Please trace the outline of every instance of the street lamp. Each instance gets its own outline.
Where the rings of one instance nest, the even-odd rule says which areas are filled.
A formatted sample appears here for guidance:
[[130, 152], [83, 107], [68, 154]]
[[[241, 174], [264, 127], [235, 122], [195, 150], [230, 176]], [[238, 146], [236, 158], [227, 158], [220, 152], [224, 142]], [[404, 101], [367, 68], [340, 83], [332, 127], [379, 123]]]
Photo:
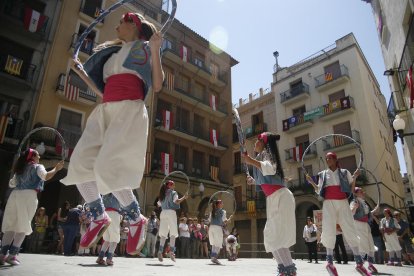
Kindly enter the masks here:
[[394, 120], [393, 123], [393, 127], [396, 132], [397, 132], [399, 137], [400, 137], [402, 145], [404, 142], [403, 138], [406, 136], [410, 136], [414, 135], [414, 133], [404, 133], [405, 125], [405, 121], [398, 115], [396, 115]]

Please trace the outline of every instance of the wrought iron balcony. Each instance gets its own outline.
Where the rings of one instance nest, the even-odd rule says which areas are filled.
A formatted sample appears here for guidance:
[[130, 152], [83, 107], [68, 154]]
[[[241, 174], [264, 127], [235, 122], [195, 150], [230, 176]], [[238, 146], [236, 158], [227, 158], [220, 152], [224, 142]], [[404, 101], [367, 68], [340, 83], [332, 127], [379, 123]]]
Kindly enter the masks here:
[[[327, 151], [333, 149], [336, 151], [348, 149], [348, 147], [355, 147], [351, 144], [354, 142], [350, 140], [341, 136], [329, 136], [331, 137], [324, 138], [323, 141], [323, 147], [324, 151]], [[359, 143], [361, 143], [360, 138], [360, 134], [358, 130], [352, 130], [351, 132], [351, 136], [349, 136]], [[349, 137], [348, 133], [343, 135], [348, 135]]]
[[324, 86], [330, 83], [334, 85], [341, 82], [341, 80], [345, 80], [349, 79], [349, 74], [348, 69], [345, 65], [341, 64], [338, 71], [332, 72], [327, 72], [323, 74], [316, 77], [315, 80], [316, 85], [315, 86], [320, 90], [324, 88], [323, 86]]
[[[285, 159], [286, 161], [295, 162], [300, 162], [302, 158], [303, 154], [307, 148], [309, 146], [310, 142], [306, 142], [300, 144], [295, 147], [287, 149], [285, 149]], [[316, 157], [317, 153], [316, 144], [313, 144], [307, 153], [307, 154], [304, 159], [309, 159], [315, 157]]]
[[29, 60], [18, 57], [20, 56], [9, 54], [0, 54], [0, 68], [1, 72], [8, 74], [10, 76], [18, 78], [23, 80], [31, 84], [33, 81], [37, 66], [33, 64], [31, 64]]
[[[65, 97], [69, 100], [76, 100], [83, 103], [90, 105], [96, 103], [97, 99], [97, 95], [93, 92], [87, 88], [86, 83], [84, 87], [79, 87], [69, 81], [66, 80], [67, 76], [63, 73], [59, 75], [56, 90], [56, 92]], [[73, 95], [69, 93], [68, 92], [68, 85], [70, 85], [76, 89], [77, 89], [78, 93], [78, 95]]]
[[267, 124], [265, 123], [257, 123], [259, 124], [252, 125], [252, 127], [251, 128], [247, 128], [244, 132], [245, 132], [246, 138], [254, 137], [255, 136], [259, 134], [267, 131]]
[[301, 114], [299, 115], [293, 116], [289, 118], [282, 121], [283, 131], [286, 132], [292, 132], [292, 131], [301, 129], [306, 127], [310, 127], [313, 123], [312, 119], [305, 119], [305, 114]]
[[309, 85], [305, 83], [301, 83], [300, 85], [293, 87], [286, 91], [280, 94], [281, 101], [279, 102], [284, 103], [293, 102], [293, 99], [300, 99], [309, 95]]
[[[91, 55], [93, 54], [93, 50], [97, 45], [97, 43], [93, 40], [87, 37], [82, 43], [80, 48], [79, 51], [88, 54], [86, 55]], [[72, 38], [71, 47], [74, 48], [77, 42], [80, 35], [76, 33], [75, 32], [72, 36]]]

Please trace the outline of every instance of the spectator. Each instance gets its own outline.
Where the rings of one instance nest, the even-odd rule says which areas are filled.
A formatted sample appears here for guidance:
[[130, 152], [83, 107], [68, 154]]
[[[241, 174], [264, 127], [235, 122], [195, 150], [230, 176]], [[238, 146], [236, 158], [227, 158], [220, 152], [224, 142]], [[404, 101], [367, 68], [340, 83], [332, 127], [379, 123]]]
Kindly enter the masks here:
[[414, 264], [413, 255], [413, 249], [411, 240], [413, 237], [413, 235], [410, 230], [409, 225], [406, 221], [401, 218], [401, 213], [395, 210], [394, 215], [394, 216], [398, 222], [401, 228], [397, 231], [397, 235], [399, 240], [400, 245], [402, 249], [402, 255], [404, 262], [405, 265], [409, 265]]
[[303, 237], [305, 241], [306, 245], [308, 249], [308, 257], [309, 259], [308, 263], [312, 263], [312, 259], [315, 260], [315, 263], [318, 263], [317, 258], [317, 230], [318, 230], [311, 217], [307, 217], [306, 224], [304, 227], [303, 233]]
[[128, 224], [127, 220], [122, 220], [121, 224], [120, 235], [120, 239], [119, 252], [120, 256], [125, 256], [126, 250], [126, 244], [127, 238], [129, 231]]
[[180, 248], [179, 253], [180, 251], [180, 257], [183, 258], [190, 258], [190, 232], [189, 227], [187, 224], [187, 218], [185, 217], [181, 217], [180, 219], [179, 228], [179, 232]]
[[64, 251], [64, 255], [67, 256], [73, 256], [73, 248], [76, 236], [76, 235], [79, 231], [80, 226], [80, 222], [81, 210], [80, 211], [78, 207], [76, 207], [69, 210], [67, 216], [66, 222], [63, 226], [64, 238], [64, 246], [63, 244]]
[[[339, 224], [337, 224], [336, 227], [336, 240], [334, 249], [336, 261], [337, 264], [341, 264], [342, 260], [343, 262], [343, 264], [348, 264], [348, 258], [344, 243], [342, 232], [342, 230]], [[339, 252], [339, 248], [341, 250], [342, 256], [342, 258]]]
[[372, 214], [372, 219], [370, 223], [371, 231], [372, 237], [373, 235], [374, 244], [378, 249], [375, 253], [375, 260], [377, 264], [384, 264], [384, 250], [385, 246], [381, 232], [379, 228], [380, 221], [379, 220], [375, 214]]
[[201, 248], [200, 257], [202, 257], [209, 258], [209, 254], [208, 245], [209, 245], [208, 232], [209, 228], [208, 227], [205, 223], [205, 219], [201, 219], [201, 227], [200, 231], [201, 235]]
[[62, 206], [58, 209], [57, 214], [57, 228], [59, 236], [59, 242], [57, 246], [57, 250], [56, 254], [60, 254], [63, 253], [64, 235], [63, 229], [63, 225], [65, 224], [70, 207], [70, 203], [67, 201], [65, 201]]
[[155, 211], [152, 211], [148, 223], [147, 230], [146, 243], [147, 255], [151, 258], [155, 257], [155, 247], [157, 240], [157, 235], [159, 227], [159, 220], [157, 219]]
[[32, 235], [31, 244], [31, 249], [30, 251], [34, 253], [39, 253], [39, 249], [40, 249], [43, 243], [48, 225], [48, 217], [46, 214], [46, 212], [44, 207], [39, 207], [34, 218], [35, 229]]
[[[380, 225], [380, 229], [383, 234], [384, 239], [386, 248], [386, 250], [389, 254], [389, 259], [387, 265], [394, 266], [402, 266], [401, 261], [401, 247], [398, 240], [397, 232], [400, 228], [400, 226], [395, 218], [393, 218], [390, 209], [386, 208], [384, 210], [384, 217], [381, 221]], [[393, 263], [396, 261], [396, 264]], [[396, 258], [394, 257], [396, 254]]]
[[[77, 237], [79, 237], [79, 241], [80, 243], [80, 237], [85, 234], [88, 226], [89, 226], [90, 220], [87, 215], [88, 211], [89, 213], [89, 209], [86, 204], [84, 208], [82, 206], [82, 208], [80, 216], [80, 228], [79, 232], [80, 236]], [[79, 256], [86, 256], [90, 255], [90, 249], [88, 248], [81, 247], [79, 243], [78, 253]]]

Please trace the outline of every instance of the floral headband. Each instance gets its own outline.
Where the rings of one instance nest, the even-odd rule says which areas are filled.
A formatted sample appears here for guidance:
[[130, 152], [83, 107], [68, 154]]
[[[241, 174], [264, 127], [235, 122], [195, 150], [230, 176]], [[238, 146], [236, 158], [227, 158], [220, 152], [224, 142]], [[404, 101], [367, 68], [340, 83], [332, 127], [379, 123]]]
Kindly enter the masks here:
[[265, 143], [263, 144], [267, 144], [268, 140], [268, 138], [265, 132], [264, 132], [260, 134], [259, 134], [257, 139], [260, 140], [261, 140]]
[[126, 21], [133, 22], [136, 26], [138, 30], [140, 39], [144, 38], [144, 35], [142, 29], [142, 23], [138, 16], [136, 14], [132, 13], [125, 13], [123, 16], [124, 21]]

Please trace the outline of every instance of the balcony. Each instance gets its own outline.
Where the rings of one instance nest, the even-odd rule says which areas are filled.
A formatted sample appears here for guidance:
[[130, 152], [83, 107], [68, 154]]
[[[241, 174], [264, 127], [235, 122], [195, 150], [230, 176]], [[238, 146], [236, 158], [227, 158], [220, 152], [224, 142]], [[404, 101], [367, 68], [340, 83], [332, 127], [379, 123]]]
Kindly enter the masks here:
[[[329, 151], [334, 150], [335, 152], [344, 151], [350, 149], [354, 149], [356, 148], [353, 142], [350, 140], [346, 138], [339, 136], [332, 136], [322, 139], [323, 143], [323, 147], [324, 151]], [[358, 130], [352, 130], [351, 134], [351, 138], [352, 138], [359, 143], [361, 143], [360, 136], [360, 134]], [[343, 135], [348, 135], [349, 137], [348, 133]]]
[[[87, 57], [93, 54], [93, 49], [98, 45], [95, 41], [90, 38], [86, 37], [82, 43], [80, 49], [79, 48], [79, 53], [83, 53], [87, 55], [84, 56]], [[75, 32], [72, 36], [71, 44], [71, 48], [73, 48], [73, 52], [80, 35], [76, 33]]]
[[3, 84], [7, 84], [11, 86], [18, 87], [22, 89], [28, 89], [32, 86], [37, 67], [36, 65], [29, 63], [31, 61], [20, 58], [16, 55], [6, 54], [0, 54], [0, 76], [3, 80], [2, 79]]
[[[102, 11], [102, 2], [104, 2], [100, 0], [94, 1], [86, 0], [82, 0], [81, 3], [79, 13], [80, 18], [85, 19], [88, 23], [92, 23], [97, 17], [99, 17]], [[104, 20], [101, 21], [101, 22], [97, 24], [98, 27], [102, 27]]]
[[209, 68], [205, 66], [205, 63], [200, 64], [196, 64], [190, 55], [187, 62], [183, 60], [176, 48], [171, 46], [163, 50], [163, 56], [169, 59], [175, 63], [182, 66], [191, 72], [196, 74], [201, 77], [208, 80], [213, 84], [221, 88], [223, 88], [227, 83], [224, 72], [215, 74], [212, 74]]
[[247, 128], [244, 132], [247, 138], [255, 137], [260, 134], [267, 131], [267, 124], [265, 123], [260, 123], [253, 125], [251, 128]]
[[[228, 111], [227, 113], [228, 104], [224, 102], [217, 105], [216, 106], [216, 110], [213, 110], [208, 99], [206, 97], [200, 98], [195, 96], [190, 93], [185, 91], [179, 87], [175, 86], [173, 91], [168, 91], [168, 93], [173, 95], [177, 98], [182, 100], [185, 102], [194, 106], [194, 108], [198, 108], [203, 110], [218, 117], [223, 118], [227, 117]], [[207, 93], [202, 93], [205, 94]]]
[[281, 102], [282, 103], [286, 105], [292, 104], [297, 102], [301, 100], [309, 98], [309, 87], [306, 83], [302, 83], [298, 86], [293, 87], [286, 91], [280, 94]]
[[[22, 33], [24, 36], [40, 41], [44, 39], [46, 35], [46, 31], [48, 23], [50, 18], [42, 14], [41, 13], [36, 26], [29, 26], [28, 21], [25, 22], [25, 18], [30, 18], [31, 13], [32, 9], [25, 5], [23, 1], [1, 1], [4, 3], [0, 6], [0, 23], [3, 28], [7, 28], [7, 32], [10, 34], [17, 33]], [[4, 2], [8, 2], [5, 5]]]
[[[311, 143], [307, 142], [298, 145], [295, 147], [287, 149], [285, 149], [285, 161], [292, 163], [297, 162], [301, 162], [303, 154], [309, 145]], [[317, 153], [316, 144], [313, 144], [305, 156], [304, 159], [305, 160], [311, 159], [317, 157]]]
[[82, 87], [80, 87], [76, 84], [73, 83], [69, 80], [68, 82], [67, 79], [66, 74], [60, 74], [58, 79], [58, 83], [56, 89], [56, 93], [61, 97], [67, 99], [65, 100], [74, 101], [84, 104], [89, 105], [94, 105], [97, 101], [97, 95], [93, 92], [87, 88], [86, 84]]
[[340, 65], [340, 70], [334, 73], [327, 72], [327, 73], [321, 75], [316, 77], [315, 80], [315, 87], [321, 92], [325, 91], [340, 84], [344, 83], [350, 80], [348, 69], [345, 65]]
[[353, 113], [355, 108], [354, 101], [352, 97], [351, 96], [347, 96], [340, 99], [334, 102], [331, 102], [327, 104], [322, 106], [323, 112], [320, 118], [325, 121], [333, 119], [338, 117], [341, 116], [341, 117], [347, 114]]
[[17, 146], [22, 138], [24, 137], [25, 133], [25, 120], [21, 119], [9, 119], [7, 115], [2, 115], [0, 118], [1, 126], [5, 128], [3, 142], [1, 142], [2, 139], [0, 138], [0, 144], [10, 144], [15, 145]]
[[305, 117], [304, 113], [299, 115], [293, 116], [289, 118], [282, 121], [283, 129], [283, 131], [287, 133], [291, 133], [302, 129], [311, 127], [313, 124], [313, 120], [311, 119], [307, 119], [307, 117], [305, 121]]

